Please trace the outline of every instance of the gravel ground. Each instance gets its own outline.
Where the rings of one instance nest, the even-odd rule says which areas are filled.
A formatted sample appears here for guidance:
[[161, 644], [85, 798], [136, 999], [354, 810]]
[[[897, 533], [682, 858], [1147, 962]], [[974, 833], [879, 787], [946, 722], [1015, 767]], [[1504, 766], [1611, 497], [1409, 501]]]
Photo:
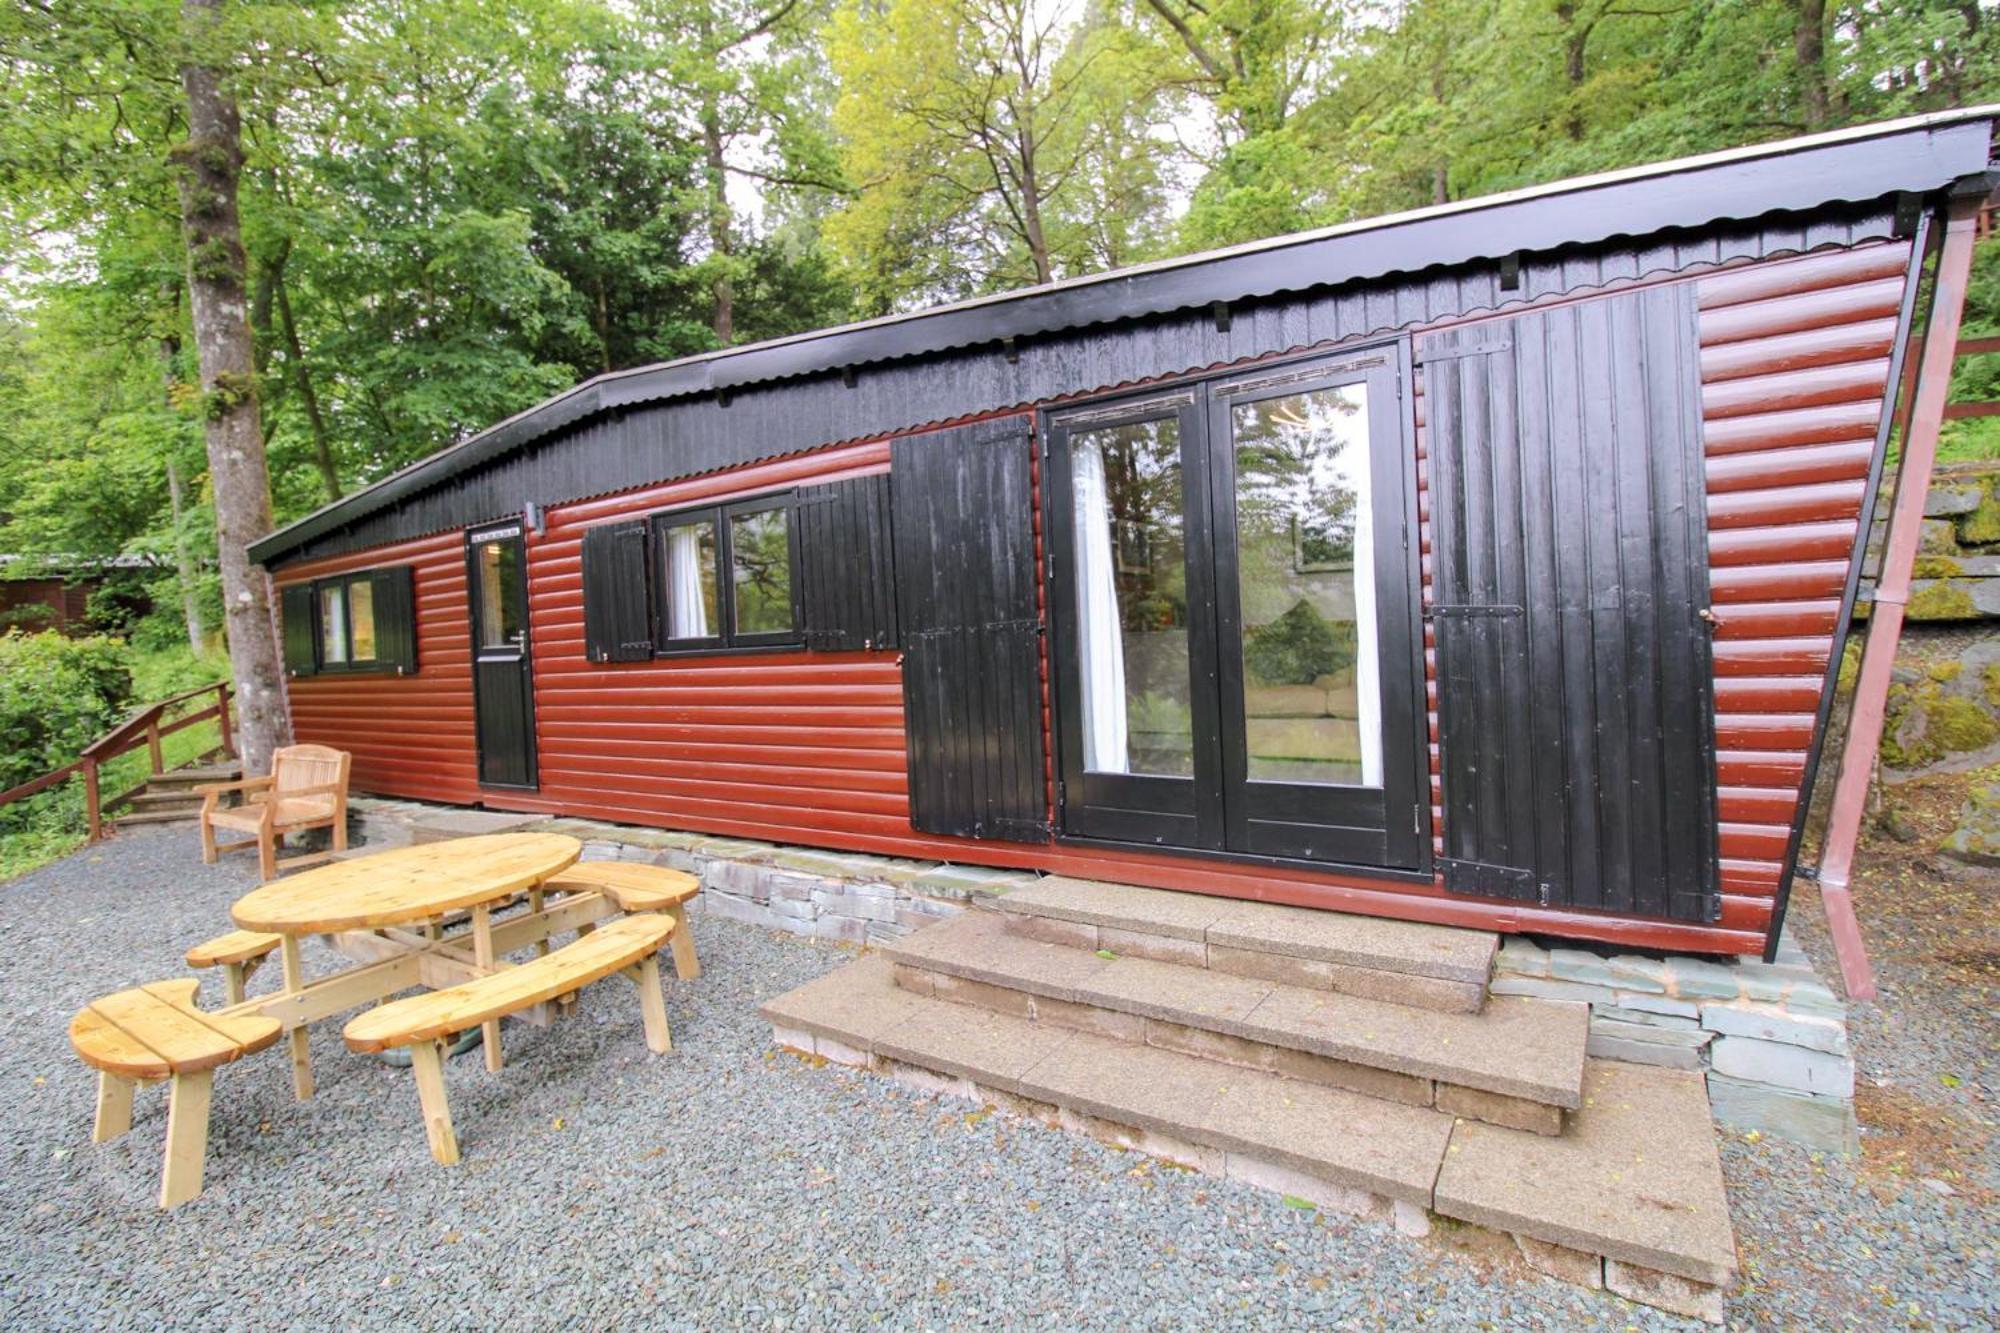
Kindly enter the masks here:
[[[332, 1024], [314, 1035], [319, 1096], [299, 1106], [277, 1049], [219, 1074], [205, 1195], [167, 1216], [154, 1210], [165, 1098], [143, 1091], [133, 1133], [109, 1146], [89, 1144], [93, 1084], [63, 1035], [72, 1011], [98, 993], [181, 972], [180, 950], [225, 928], [227, 904], [250, 885], [244, 863], [201, 867], [191, 832], [137, 832], [0, 887], [0, 1003], [16, 1020], [0, 1036], [0, 1326], [23, 1327], [342, 1325], [541, 1328], [643, 1324], [677, 1328], [1278, 1328], [1418, 1325], [1574, 1328], [1673, 1325], [1658, 1313], [1536, 1277], [1483, 1234], [1454, 1227], [1414, 1242], [1377, 1223], [1293, 1210], [1273, 1196], [772, 1051], [755, 1006], [851, 956], [724, 921], [696, 920], [707, 976], [668, 987], [677, 1052], [650, 1058], [629, 993], [615, 985], [587, 991], [580, 1018], [545, 1030], [509, 1025], [508, 1069], [489, 1077], [476, 1054], [454, 1062], [448, 1075], [465, 1164], [447, 1171], [429, 1161], [408, 1075], [345, 1051]], [[1992, 1156], [1973, 1156], [1950, 1198], [1914, 1182], [1882, 1191], [1867, 1167], [1821, 1162], [1783, 1144], [1734, 1140], [1724, 1149], [1750, 1283], [1731, 1302], [1732, 1319], [1761, 1326], [1988, 1325], [2000, 1322], [1991, 1207]]]

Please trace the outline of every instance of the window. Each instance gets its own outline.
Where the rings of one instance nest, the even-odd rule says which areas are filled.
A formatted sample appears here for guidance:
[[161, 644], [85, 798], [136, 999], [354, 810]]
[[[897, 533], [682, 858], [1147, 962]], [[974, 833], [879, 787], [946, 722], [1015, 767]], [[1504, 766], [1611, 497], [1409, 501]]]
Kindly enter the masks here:
[[791, 594], [790, 511], [788, 506], [731, 514], [729, 540], [734, 632], [739, 640], [747, 635], [790, 637], [795, 626]]
[[319, 669], [375, 669], [378, 657], [373, 573], [365, 573], [314, 584], [318, 613]]
[[789, 494], [714, 508], [673, 512], [655, 517], [660, 651], [669, 653], [799, 645], [803, 640], [795, 600], [793, 516], [794, 497]]
[[293, 676], [340, 672], [407, 672], [415, 670], [415, 621], [412, 571], [406, 565], [332, 577], [283, 588], [281, 605], [285, 666]]
[[485, 541], [475, 547], [479, 603], [480, 647], [492, 649], [518, 647], [522, 643], [521, 607], [522, 547], [518, 540]]
[[717, 601], [718, 563], [717, 525], [712, 517], [663, 523], [663, 632], [668, 643], [683, 646], [720, 643], [722, 630]]

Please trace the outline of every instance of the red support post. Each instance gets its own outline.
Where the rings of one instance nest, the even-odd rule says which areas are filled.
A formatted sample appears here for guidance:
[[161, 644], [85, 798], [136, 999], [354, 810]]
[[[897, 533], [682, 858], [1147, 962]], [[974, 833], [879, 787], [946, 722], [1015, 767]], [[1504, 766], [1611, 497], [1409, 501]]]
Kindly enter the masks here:
[[1848, 887], [1884, 721], [1886, 698], [1910, 584], [1958, 340], [1981, 201], [1973, 198], [1952, 201], [1937, 266], [1930, 320], [1922, 345], [1913, 409], [1897, 475], [1895, 493], [1818, 874], [1818, 885], [1849, 998], [1870, 999], [1877, 992]]

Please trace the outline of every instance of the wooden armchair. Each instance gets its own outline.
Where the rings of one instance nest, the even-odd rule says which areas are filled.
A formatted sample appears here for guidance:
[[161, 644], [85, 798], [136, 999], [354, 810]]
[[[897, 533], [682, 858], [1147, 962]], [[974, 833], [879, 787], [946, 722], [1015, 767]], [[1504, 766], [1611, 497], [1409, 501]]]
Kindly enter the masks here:
[[[221, 852], [257, 846], [261, 877], [267, 881], [278, 877], [277, 849], [286, 834], [329, 826], [332, 831], [332, 851], [287, 858], [287, 869], [317, 863], [347, 848], [347, 791], [351, 758], [347, 752], [305, 743], [276, 750], [270, 776], [199, 786], [193, 789], [204, 797], [199, 823], [204, 861], [213, 864]], [[219, 844], [214, 834], [217, 827], [252, 834], [251, 838]], [[226, 808], [219, 804], [224, 793], [241, 792], [243, 804]]]

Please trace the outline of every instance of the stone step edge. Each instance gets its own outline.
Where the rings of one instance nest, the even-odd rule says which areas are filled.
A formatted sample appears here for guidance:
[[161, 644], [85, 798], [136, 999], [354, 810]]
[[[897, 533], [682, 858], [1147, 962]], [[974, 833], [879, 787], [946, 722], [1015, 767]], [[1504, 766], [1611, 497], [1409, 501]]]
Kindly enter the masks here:
[[1562, 1133], [1564, 1108], [1554, 1104], [1425, 1075], [1409, 1073], [1226, 1032], [1193, 1022], [1179, 1023], [1096, 1003], [1081, 1003], [1025, 988], [1014, 990], [909, 963], [895, 963], [895, 984], [917, 995], [1177, 1053], [1309, 1084], [1328, 1086], [1412, 1107], [1425, 1108], [1522, 1131], [1552, 1136]]
[[[1084, 902], [1051, 902], [1044, 891], [1061, 876], [1028, 890], [1012, 892], [976, 906], [999, 913], [1009, 929], [1035, 939], [1091, 951], [1106, 947], [1124, 955], [1146, 957], [1448, 1012], [1477, 1012], [1484, 1003], [1499, 939], [1494, 932], [1381, 919], [1233, 899], [1214, 899], [1208, 912], [1177, 908], [1152, 917], [1142, 911], [1155, 894], [1164, 899], [1203, 899], [1203, 895], [1088, 881], [1077, 884], [1138, 899], [1118, 909]], [[1276, 939], [1243, 917], [1266, 909], [1401, 931], [1443, 932], [1484, 942], [1483, 962], [1436, 960], [1359, 944]]]
[[[1282, 1163], [1064, 1107], [956, 1073], [943, 1072], [876, 1050], [875, 1038], [817, 1018], [774, 1011], [775, 1001], [760, 1006], [760, 1016], [771, 1022], [774, 1045], [805, 1057], [881, 1075], [926, 1095], [951, 1096], [1195, 1170], [1303, 1200], [1321, 1208], [1392, 1223], [1399, 1232], [1417, 1239], [1430, 1234], [1433, 1217], [1449, 1217], [1455, 1225], [1497, 1229], [1437, 1209], [1435, 1196], [1419, 1202], [1339, 1183]], [[1609, 1289], [1628, 1300], [1721, 1324], [1725, 1288], [1684, 1276], [1580, 1250], [1521, 1232], [1499, 1232], [1512, 1237], [1527, 1264], [1545, 1275], [1589, 1289]]]
[[[1430, 1081], [1453, 1088], [1454, 1114], [1473, 1114], [1460, 1108], [1489, 1103], [1475, 1118], [1543, 1134], [1560, 1134], [1560, 1112], [1582, 1105], [1582, 1062], [1587, 1042], [1587, 1021], [1577, 1028], [1575, 1083], [1558, 1089], [1534, 1087], [1490, 1076], [1423, 1053], [1403, 1053], [1406, 1069], [1385, 1063], [1382, 1054], [1330, 1041], [1318, 1048], [1283, 1039], [1288, 1035], [1247, 1020], [1227, 1020], [1189, 1008], [1163, 1013], [1151, 1012], [1116, 995], [1074, 993], [1019, 972], [1004, 973], [990, 960], [974, 963], [921, 949], [928, 931], [952, 928], [950, 920], [903, 940], [883, 943], [874, 952], [901, 967], [954, 978], [959, 984], [937, 997], [985, 1007], [1001, 1013], [1027, 1017], [1006, 998], [1007, 991], [1029, 996], [1039, 1018], [1088, 1031], [1101, 1031], [1082, 1010], [1092, 1009], [1129, 1018], [1158, 1021], [1211, 1034], [1218, 1049], [1233, 1040], [1304, 1053], [1382, 1073]], [[1518, 1004], [1557, 1005], [1562, 1001], [1510, 1000]], [[1271, 982], [1275, 990], [1285, 987], [1285, 982]], [[1547, 1112], [1556, 1113], [1550, 1125]]]

